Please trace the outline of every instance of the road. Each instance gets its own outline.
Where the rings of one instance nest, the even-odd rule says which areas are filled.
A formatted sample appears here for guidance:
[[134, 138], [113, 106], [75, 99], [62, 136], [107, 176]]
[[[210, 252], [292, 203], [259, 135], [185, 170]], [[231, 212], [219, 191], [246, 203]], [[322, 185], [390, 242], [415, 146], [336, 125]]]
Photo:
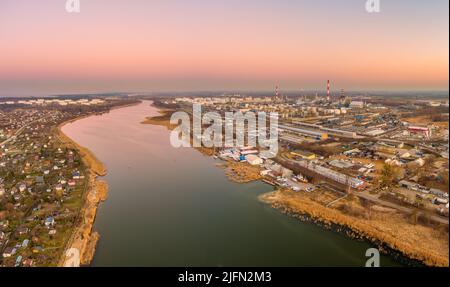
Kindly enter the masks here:
[[2, 146], [6, 144], [12, 140], [16, 138], [23, 132], [23, 130], [29, 126], [34, 123], [42, 120], [49, 117], [48, 115], [47, 117], [41, 118], [31, 122], [23, 126], [19, 129], [17, 130], [15, 134], [11, 136], [7, 139], [1, 143], [0, 142], [0, 146]]
[[[376, 204], [395, 209], [408, 214], [412, 214], [415, 210], [416, 209], [407, 207], [381, 199], [376, 196], [372, 195], [366, 190], [367, 191], [358, 191], [354, 192], [354, 195], [367, 200], [375, 203]], [[435, 215], [430, 215], [430, 219], [431, 219], [436, 222], [442, 223], [448, 225], [450, 220], [446, 217]], [[320, 177], [323, 181], [333, 183], [333, 181], [318, 174], [317, 173], [317, 177]], [[295, 164], [295, 161], [285, 158], [285, 160], [289, 161]], [[316, 173], [312, 170], [308, 170], [312, 173]], [[423, 214], [423, 212], [419, 213]]]
[[295, 187], [302, 191], [313, 191], [317, 188], [313, 185], [308, 183], [298, 182], [296, 182], [288, 178], [286, 182], [291, 186]]
[[[356, 195], [361, 198], [368, 200], [377, 204], [380, 205], [398, 210], [406, 213], [411, 214], [413, 213], [415, 209], [407, 207], [394, 203], [380, 199], [377, 196], [369, 194], [367, 190], [363, 192], [359, 192], [353, 193]], [[449, 219], [445, 217], [436, 215], [430, 215], [430, 218], [434, 221], [445, 224], [449, 225]], [[423, 211], [419, 213], [423, 214]]]
[[371, 138], [367, 138], [373, 141], [377, 141], [396, 144], [400, 144], [402, 143], [414, 145], [419, 147], [427, 152], [431, 153], [439, 157], [441, 157], [442, 156], [440, 152], [439, 151], [427, 146], [422, 142], [415, 140], [397, 140], [385, 138], [378, 137], [375, 137]]

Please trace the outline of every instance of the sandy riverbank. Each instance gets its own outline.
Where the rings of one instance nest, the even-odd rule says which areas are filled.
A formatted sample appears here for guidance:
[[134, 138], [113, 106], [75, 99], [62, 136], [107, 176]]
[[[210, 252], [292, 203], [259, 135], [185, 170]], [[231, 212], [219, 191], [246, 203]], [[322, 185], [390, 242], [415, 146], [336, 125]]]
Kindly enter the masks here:
[[386, 210], [375, 205], [371, 206], [363, 205], [357, 197], [350, 197], [330, 207], [324, 206], [314, 194], [298, 193], [287, 190], [279, 190], [259, 196], [261, 200], [289, 215], [302, 219], [305, 216], [326, 226], [336, 225], [343, 230], [351, 230], [351, 232], [346, 232], [347, 236], [365, 239], [381, 247], [385, 246], [389, 248], [400, 252], [405, 256], [411, 259], [420, 261], [429, 266], [449, 266], [448, 233], [444, 226], [429, 227], [416, 223], [412, 223], [401, 213], [394, 210]]
[[145, 124], [146, 124], [162, 126], [166, 127], [169, 130], [173, 130], [178, 125], [171, 125], [170, 120], [171, 114], [175, 111], [171, 110], [166, 110], [160, 109], [157, 111], [161, 114], [159, 116], [149, 117], [148, 116], [145, 120], [140, 123]]
[[[58, 125], [56, 131], [56, 135], [64, 146], [69, 148], [76, 149], [80, 155], [85, 166], [88, 172], [87, 176], [88, 178], [87, 189], [84, 194], [84, 204], [80, 211], [80, 223], [74, 230], [65, 247], [65, 249], [59, 261], [58, 266], [69, 266], [68, 258], [66, 256], [66, 251], [73, 248], [79, 250], [79, 260], [81, 265], [86, 265], [90, 264], [94, 256], [97, 243], [100, 238], [100, 234], [92, 229], [95, 221], [98, 205], [107, 199], [108, 189], [107, 182], [97, 179], [107, 174], [107, 170], [103, 163], [88, 149], [78, 144], [62, 132], [62, 127], [68, 124], [94, 115], [88, 115], [69, 120]], [[116, 109], [132, 106], [139, 104], [140, 102], [112, 107], [109, 112]]]
[[80, 217], [79, 224], [74, 230], [65, 247], [65, 249], [59, 261], [58, 266], [68, 266], [68, 260], [66, 257], [66, 251], [73, 248], [79, 250], [79, 260], [81, 265], [88, 265], [92, 260], [95, 253], [95, 248], [100, 236], [98, 232], [93, 231], [93, 227], [99, 203], [107, 199], [108, 187], [107, 183], [97, 179], [107, 174], [107, 170], [103, 163], [88, 149], [78, 144], [62, 132], [62, 127], [71, 123], [93, 115], [80, 117], [61, 123], [56, 130], [56, 135], [62, 144], [69, 148], [77, 150], [86, 168], [88, 181], [86, 190], [83, 197], [84, 203], [80, 211]]
[[60, 141], [68, 148], [76, 149], [80, 155], [84, 164], [87, 168], [88, 173], [87, 175], [88, 179], [87, 188], [84, 195], [84, 204], [81, 208], [80, 213], [80, 223], [74, 230], [66, 245], [65, 250], [59, 262], [58, 266], [67, 266], [68, 262], [65, 254], [67, 250], [74, 248], [79, 251], [80, 258], [80, 264], [87, 265], [91, 262], [95, 253], [95, 248], [100, 236], [98, 233], [93, 231], [93, 227], [99, 203], [107, 199], [108, 186], [106, 182], [98, 180], [98, 176], [105, 176], [107, 171], [103, 163], [99, 161], [95, 155], [91, 151], [75, 142], [62, 132], [62, 127], [67, 124], [81, 119], [81, 117], [60, 124], [57, 129], [57, 135]]

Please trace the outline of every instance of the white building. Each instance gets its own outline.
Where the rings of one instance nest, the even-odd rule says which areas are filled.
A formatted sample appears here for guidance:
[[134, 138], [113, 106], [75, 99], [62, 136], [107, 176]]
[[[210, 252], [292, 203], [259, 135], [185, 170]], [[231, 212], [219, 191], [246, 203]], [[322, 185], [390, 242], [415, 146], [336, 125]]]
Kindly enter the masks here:
[[365, 104], [363, 101], [352, 101], [350, 105], [351, 108], [364, 108]]
[[259, 157], [255, 155], [251, 154], [246, 156], [246, 160], [249, 164], [254, 165], [259, 165], [263, 163], [263, 160]]
[[365, 133], [366, 135], [371, 136], [376, 136], [381, 135], [385, 133], [385, 131], [381, 129], [376, 129], [369, 131]]

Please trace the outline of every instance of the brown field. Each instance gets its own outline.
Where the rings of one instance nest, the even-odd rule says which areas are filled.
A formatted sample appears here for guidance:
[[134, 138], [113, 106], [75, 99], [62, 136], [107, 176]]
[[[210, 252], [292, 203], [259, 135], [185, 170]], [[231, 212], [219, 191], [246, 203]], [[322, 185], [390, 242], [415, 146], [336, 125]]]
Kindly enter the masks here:
[[441, 128], [449, 129], [449, 122], [447, 121], [433, 121], [432, 116], [430, 115], [420, 115], [422, 116], [410, 117], [403, 119], [405, 121], [412, 124], [423, 125], [427, 125], [432, 124]]

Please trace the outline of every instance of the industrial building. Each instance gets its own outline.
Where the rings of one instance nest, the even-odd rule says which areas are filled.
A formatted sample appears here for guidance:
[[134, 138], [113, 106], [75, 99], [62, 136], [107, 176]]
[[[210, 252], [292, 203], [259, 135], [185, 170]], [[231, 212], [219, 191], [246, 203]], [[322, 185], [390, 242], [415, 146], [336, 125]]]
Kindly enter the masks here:
[[352, 138], [356, 138], [357, 136], [358, 135], [354, 132], [342, 130], [336, 129], [325, 128], [321, 127], [322, 132], [323, 131], [326, 131], [328, 134], [340, 137]]
[[365, 185], [364, 181], [357, 178], [354, 178], [346, 175], [325, 167], [313, 163], [313, 162], [302, 160], [300, 160], [295, 162], [303, 167], [308, 169], [319, 174], [332, 180], [350, 187], [357, 189], [362, 189]]
[[430, 138], [431, 136], [431, 130], [427, 127], [411, 126], [407, 129], [410, 135], [411, 134], [418, 134], [423, 136], [427, 138]]
[[375, 130], [371, 130], [364, 133], [368, 136], [377, 136], [381, 135], [385, 133], [385, 131], [381, 129], [373, 129]]
[[279, 125], [279, 128], [281, 131], [285, 130], [301, 134], [305, 136], [313, 137], [318, 139], [323, 140], [328, 138], [328, 134], [326, 133], [315, 131], [297, 128], [284, 125]]
[[[334, 135], [332, 136], [351, 138], [355, 138], [358, 136], [355, 132], [343, 130], [338, 129], [326, 128], [320, 125], [301, 122], [297, 122], [294, 124], [301, 126], [303, 126], [309, 128], [315, 129], [316, 131], [309, 130], [291, 127], [287, 127], [286, 129], [290, 128], [289, 129], [294, 132], [298, 130], [298, 132], [303, 131], [315, 133], [311, 136], [323, 135], [326, 135], [324, 139], [328, 138], [328, 135]], [[278, 126], [282, 128], [287, 126], [281, 125]]]
[[246, 161], [251, 165], [259, 165], [263, 163], [263, 159], [262, 159], [259, 157], [255, 155], [251, 154], [246, 156]]

